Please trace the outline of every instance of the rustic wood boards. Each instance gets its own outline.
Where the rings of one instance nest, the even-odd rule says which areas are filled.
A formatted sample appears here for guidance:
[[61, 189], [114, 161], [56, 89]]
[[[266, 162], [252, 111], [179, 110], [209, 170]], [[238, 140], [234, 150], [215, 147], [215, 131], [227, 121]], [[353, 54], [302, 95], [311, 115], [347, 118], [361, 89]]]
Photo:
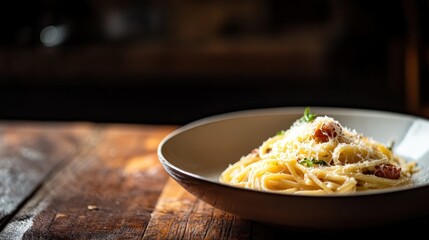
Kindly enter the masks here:
[[[214, 208], [191, 195], [166, 174], [157, 157], [157, 147], [162, 138], [175, 129], [175, 126], [75, 123], [0, 122], [0, 239], [269, 239], [307, 236], [308, 237], [332, 237], [333, 233], [317, 233], [279, 228], [252, 221], [246, 220]], [[419, 219], [396, 228], [409, 232], [422, 232], [429, 226], [428, 219]], [[392, 233], [392, 225], [374, 232], [362, 231], [361, 236], [387, 236]], [[343, 236], [338, 231], [335, 236]]]

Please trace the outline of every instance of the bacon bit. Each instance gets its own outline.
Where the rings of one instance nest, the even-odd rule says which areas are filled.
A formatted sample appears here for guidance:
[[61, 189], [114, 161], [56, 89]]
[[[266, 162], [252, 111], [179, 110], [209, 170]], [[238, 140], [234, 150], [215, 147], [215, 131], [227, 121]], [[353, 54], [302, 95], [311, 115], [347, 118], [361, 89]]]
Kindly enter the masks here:
[[256, 154], [260, 153], [259, 152], [259, 150], [260, 149], [256, 148], [252, 150], [251, 153]]
[[319, 142], [328, 142], [329, 140], [329, 138], [337, 137], [338, 135], [338, 134], [334, 125], [336, 123], [330, 123], [328, 124], [322, 124], [321, 128], [316, 129], [313, 136], [316, 141]]
[[381, 164], [383, 165], [376, 166], [375, 169], [374, 175], [380, 177], [391, 179], [399, 179], [401, 170], [401, 168], [390, 164]]

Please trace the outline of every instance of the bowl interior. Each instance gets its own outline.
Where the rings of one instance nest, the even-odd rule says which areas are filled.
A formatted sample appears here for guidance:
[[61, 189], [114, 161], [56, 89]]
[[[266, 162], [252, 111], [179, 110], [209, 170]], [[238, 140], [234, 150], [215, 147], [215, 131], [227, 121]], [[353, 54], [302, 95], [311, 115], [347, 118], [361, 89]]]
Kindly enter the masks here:
[[[239, 160], [241, 156], [245, 155], [258, 146], [265, 140], [274, 135], [279, 131], [288, 129], [294, 121], [302, 116], [304, 107], [284, 108], [245, 111], [209, 117], [186, 125], [171, 134], [161, 143], [159, 152], [170, 165], [178, 170], [195, 177], [202, 178], [209, 181], [218, 182], [218, 177], [227, 166]], [[422, 139], [407, 136], [409, 130], [418, 119], [412, 116], [376, 111], [333, 108], [316, 108], [311, 109], [313, 113], [330, 116], [339, 121], [343, 126], [347, 127], [383, 143], [395, 142], [394, 149], [417, 144], [421, 148], [426, 146], [426, 149], [420, 149], [420, 154], [417, 160], [422, 170], [415, 178], [418, 184], [428, 184], [429, 144], [421, 145]], [[419, 119], [423, 123], [418, 132], [423, 132], [423, 136], [429, 136], [429, 124], [427, 120]], [[402, 151], [400, 155], [408, 160], [415, 156], [412, 152]], [[403, 142], [404, 138], [407, 142]]]

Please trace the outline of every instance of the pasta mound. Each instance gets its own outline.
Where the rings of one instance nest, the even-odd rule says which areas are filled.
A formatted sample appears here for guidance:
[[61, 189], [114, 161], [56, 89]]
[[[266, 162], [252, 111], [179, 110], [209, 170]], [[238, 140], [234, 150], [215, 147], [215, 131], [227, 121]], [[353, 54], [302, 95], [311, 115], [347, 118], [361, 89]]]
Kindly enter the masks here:
[[294, 122], [288, 130], [280, 132], [265, 141], [250, 153], [244, 156], [237, 162], [229, 166], [224, 170], [219, 178], [219, 182], [240, 187], [264, 191], [284, 193], [315, 194], [351, 193], [366, 190], [386, 188], [411, 184], [411, 176], [416, 170], [416, 162], [408, 162], [393, 153], [391, 148], [383, 144], [343, 126], [336, 120], [327, 116], [319, 116], [310, 113], [307, 107], [303, 117]]

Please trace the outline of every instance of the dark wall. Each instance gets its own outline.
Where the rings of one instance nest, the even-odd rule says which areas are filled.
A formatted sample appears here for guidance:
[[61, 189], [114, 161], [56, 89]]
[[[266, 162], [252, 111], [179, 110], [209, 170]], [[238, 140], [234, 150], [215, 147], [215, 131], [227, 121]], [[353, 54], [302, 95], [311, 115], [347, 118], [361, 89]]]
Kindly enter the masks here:
[[[427, 1], [363, 1], [260, 1], [256, 0], [214, 1], [45, 1], [19, 2], [7, 3], [0, 11], [0, 119], [47, 120], [76, 120], [108, 122], [163, 123], [183, 124], [199, 118], [225, 112], [255, 108], [294, 106], [325, 106], [363, 108], [408, 112], [406, 65], [410, 39], [418, 38], [419, 46], [423, 46], [426, 38], [420, 29], [424, 28]], [[423, 60], [419, 65], [422, 77], [420, 95], [425, 96], [427, 85], [425, 68]], [[427, 102], [427, 97], [422, 97], [422, 102]]]

